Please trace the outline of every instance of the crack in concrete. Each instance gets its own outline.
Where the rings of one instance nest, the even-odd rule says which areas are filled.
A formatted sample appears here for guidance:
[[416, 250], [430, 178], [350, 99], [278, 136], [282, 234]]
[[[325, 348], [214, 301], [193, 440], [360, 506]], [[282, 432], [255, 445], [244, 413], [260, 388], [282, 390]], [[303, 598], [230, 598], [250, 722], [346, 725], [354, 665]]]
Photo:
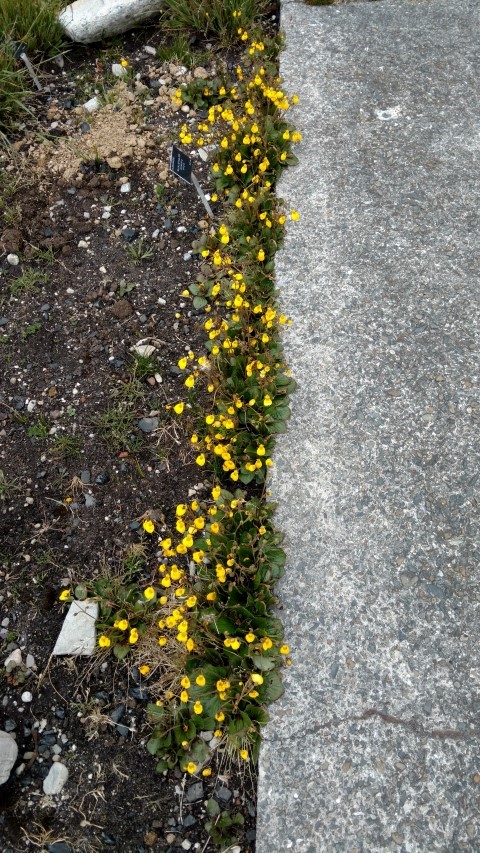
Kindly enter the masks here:
[[359, 722], [366, 721], [375, 717], [380, 719], [387, 724], [400, 726], [418, 736], [441, 740], [453, 739], [456, 740], [467, 740], [477, 738], [478, 732], [466, 733], [453, 729], [427, 729], [415, 719], [405, 720], [374, 708], [369, 708], [363, 714], [316, 724], [311, 728], [304, 731], [298, 731], [289, 736], [268, 738], [271, 743], [282, 742], [290, 740], [297, 735], [307, 736], [315, 734], [323, 730], [328, 729], [337, 728], [346, 723]]

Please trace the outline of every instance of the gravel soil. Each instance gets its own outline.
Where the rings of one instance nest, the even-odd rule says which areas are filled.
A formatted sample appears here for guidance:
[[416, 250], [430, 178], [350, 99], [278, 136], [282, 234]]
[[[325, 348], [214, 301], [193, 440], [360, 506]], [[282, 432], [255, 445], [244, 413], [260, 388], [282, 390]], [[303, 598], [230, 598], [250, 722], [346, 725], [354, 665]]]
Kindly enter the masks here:
[[[65, 614], [58, 597], [62, 586], [122, 571], [126, 560], [136, 560], [140, 582], [149, 583], [156, 568], [155, 548], [140, 523], [147, 513], [166, 529], [173, 521], [176, 503], [208, 489], [189, 446], [189, 417], [180, 420], [165, 406], [187, 397], [176, 361], [189, 351], [202, 352], [203, 318], [181, 294], [199, 273], [191, 243], [207, 226], [204, 209], [192, 188], [168, 174], [169, 149], [183, 121], [195, 118], [173, 109], [171, 95], [188, 73], [176, 63], [162, 63], [146, 48], [146, 35], [129, 36], [117, 47], [74, 48], [60, 61], [42, 65], [43, 91], [33, 104], [33, 115], [0, 164], [0, 666], [12, 652], [21, 653], [21, 665], [0, 670], [0, 728], [14, 735], [20, 751], [9, 781], [0, 788], [0, 851], [159, 851], [219, 849], [205, 832], [205, 801], [214, 795], [223, 810], [242, 813], [246, 821], [234, 840], [242, 851], [254, 850], [255, 786], [250, 774], [240, 778], [225, 765], [208, 779], [184, 778], [180, 772], [159, 776], [145, 746], [150, 729], [145, 712], [149, 685], [135, 669], [106, 657], [60, 659], [50, 657]], [[43, 783], [55, 762], [68, 767], [68, 779], [58, 794], [44, 794]], [[121, 81], [111, 75], [111, 64], [127, 58], [130, 78]], [[194, 171], [208, 191], [207, 165], [197, 156]], [[97, 94], [101, 106], [91, 114], [81, 106]], [[148, 358], [135, 354], [135, 346], [154, 348]], [[161, 36], [149, 30], [148, 45], [155, 49]], [[191, 421], [203, 401], [191, 398]], [[215, 67], [202, 58], [208, 76]]]

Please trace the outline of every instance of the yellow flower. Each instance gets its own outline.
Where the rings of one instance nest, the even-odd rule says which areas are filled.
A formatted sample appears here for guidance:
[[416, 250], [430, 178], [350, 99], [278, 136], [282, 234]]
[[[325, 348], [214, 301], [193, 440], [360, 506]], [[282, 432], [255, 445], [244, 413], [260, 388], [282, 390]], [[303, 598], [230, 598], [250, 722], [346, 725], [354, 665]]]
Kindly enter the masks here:
[[189, 695], [187, 691], [188, 690], [183, 690], [180, 695], [180, 701], [183, 703], [187, 703], [189, 699]]
[[225, 718], [225, 715], [223, 711], [220, 711], [216, 713], [215, 716], [216, 721], [221, 722], [223, 722]]
[[152, 600], [155, 596], [155, 590], [151, 585], [144, 590], [144, 597], [148, 600]]
[[280, 648], [280, 653], [283, 655], [288, 655], [290, 652], [290, 648], [287, 644], [283, 644]]
[[65, 589], [60, 593], [59, 598], [62, 601], [67, 601], [71, 598], [71, 594], [69, 589]]
[[264, 679], [263, 678], [259, 673], [252, 673], [251, 678], [254, 683], [254, 684], [259, 685], [263, 684]]
[[198, 715], [202, 714], [203, 710], [203, 707], [200, 701], [196, 701], [194, 704], [193, 709], [195, 714]]
[[192, 761], [188, 763], [184, 769], [190, 774], [196, 773], [195, 772], [197, 768], [196, 764]]
[[101, 635], [98, 640], [99, 646], [103, 648], [108, 648], [111, 644], [110, 638], [105, 635]]
[[255, 634], [254, 634], [251, 632], [249, 632], [246, 636], [245, 634], [245, 640], [249, 643], [253, 643], [256, 638]]
[[263, 444], [260, 444], [257, 449], [257, 451], [256, 451], [258, 456], [264, 456], [266, 452]]
[[187, 359], [186, 357], [182, 357], [178, 362], [178, 367], [182, 370], [184, 370], [186, 368], [187, 364]]
[[212, 490], [212, 498], [217, 501], [221, 494], [221, 491], [220, 486], [215, 486]]
[[139, 671], [143, 676], [147, 675], [150, 671], [150, 667], [147, 665], [143, 665], [139, 667]]
[[265, 651], [269, 650], [272, 646], [273, 645], [271, 639], [269, 638], [265, 638], [262, 643], [262, 647]]
[[169, 550], [171, 547], [172, 542], [171, 538], [166, 538], [168, 539], [161, 540], [159, 544], [165, 550]]
[[196, 678], [195, 680], [197, 685], [201, 687], [205, 686], [206, 680], [203, 674], [199, 674]]
[[249, 755], [248, 750], [244, 749], [241, 749], [239, 753], [241, 758], [244, 760], [249, 760]]
[[137, 629], [133, 628], [130, 632], [129, 639], [129, 643], [133, 645], [134, 644], [138, 641], [139, 634], [138, 633]]
[[167, 639], [165, 636], [161, 636], [160, 638], [159, 636], [158, 644], [159, 646], [163, 646], [166, 645], [167, 641]]
[[122, 58], [120, 63], [123, 68], [129, 67], [128, 66], [128, 61], [126, 59]]
[[223, 734], [222, 730], [220, 729], [218, 729], [214, 731], [214, 737], [217, 738], [221, 738]]
[[258, 691], [254, 690], [250, 691], [249, 694], [248, 694], [250, 698], [257, 698], [259, 695]]
[[264, 399], [263, 404], [266, 407], [268, 407], [272, 405], [272, 400], [268, 394], [267, 394]]
[[197, 465], [201, 466], [201, 467], [205, 465], [206, 459], [204, 454], [202, 453], [198, 455], [195, 460]]
[[122, 631], [128, 630], [129, 624], [127, 619], [123, 619], [116, 623], [116, 627], [117, 627]]
[[202, 771], [202, 775], [205, 777], [207, 777], [211, 776], [212, 772], [211, 768], [206, 768]]
[[191, 684], [190, 680], [188, 676], [184, 676], [181, 681], [181, 686], [185, 688], [189, 688]]
[[153, 521], [149, 519], [145, 519], [143, 523], [143, 530], [149, 534], [153, 533], [155, 528], [154, 525]]
[[264, 261], [265, 259], [265, 253], [263, 250], [259, 250], [257, 255], [257, 259], [260, 261]]
[[195, 384], [195, 380], [193, 375], [189, 375], [185, 381], [185, 383], [184, 383], [187, 388], [193, 388]]
[[193, 595], [189, 597], [186, 602], [186, 606], [189, 608], [191, 608], [195, 606], [197, 602], [197, 597], [194, 595]]
[[178, 415], [181, 415], [184, 409], [184, 404], [183, 402], [179, 402], [172, 408], [174, 408], [174, 412]]
[[300, 214], [295, 210], [292, 210], [290, 216], [291, 214], [291, 218], [293, 221], [297, 221], [300, 217]]

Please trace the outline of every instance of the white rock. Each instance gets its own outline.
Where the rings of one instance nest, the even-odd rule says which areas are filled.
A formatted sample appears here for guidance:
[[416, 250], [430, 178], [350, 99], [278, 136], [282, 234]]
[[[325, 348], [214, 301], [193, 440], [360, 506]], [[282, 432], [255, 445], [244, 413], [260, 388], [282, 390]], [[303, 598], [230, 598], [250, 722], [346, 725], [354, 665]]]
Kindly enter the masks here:
[[77, 0], [64, 9], [58, 17], [59, 23], [66, 35], [74, 41], [84, 43], [90, 43], [101, 40], [105, 37], [125, 32], [138, 24], [159, 13], [161, 4], [156, 0]]
[[80, 248], [88, 248], [88, 244], [86, 241], [82, 240], [80, 240], [77, 245]]
[[128, 182], [121, 184], [120, 191], [122, 193], [129, 193], [131, 190], [131, 184]]
[[152, 345], [146, 344], [136, 344], [130, 349], [142, 357], [148, 358], [154, 353], [156, 348]]
[[100, 101], [98, 97], [94, 96], [82, 105], [87, 112], [91, 113], [95, 112], [100, 106]]
[[127, 69], [120, 64], [118, 63], [113, 63], [111, 69], [113, 75], [119, 78], [125, 78], [127, 75]]
[[12, 663], [16, 666], [20, 666], [22, 663], [22, 655], [21, 650], [17, 648], [11, 652], [7, 658], [4, 663], [5, 668]]
[[147, 45], [145, 46], [144, 47], [144, 52], [145, 52], [153, 56], [156, 56], [156, 50], [153, 46]]
[[199, 79], [206, 79], [210, 76], [209, 75], [206, 69], [200, 66], [195, 68], [193, 74], [194, 78]]
[[33, 655], [32, 656], [29, 652], [26, 656], [26, 658], [25, 663], [27, 668], [32, 670], [37, 669]]
[[0, 785], [7, 781], [9, 777], [18, 755], [18, 748], [14, 739], [6, 732], [0, 730]]
[[32, 694], [30, 691], [26, 691], [21, 694], [21, 701], [24, 703], [28, 703], [32, 702], [33, 698]]
[[53, 651], [53, 655], [57, 656], [62, 655], [88, 656], [93, 654], [96, 645], [95, 622], [98, 617], [98, 603], [90, 600], [80, 601], [75, 600], [71, 604]]
[[201, 159], [205, 162], [208, 160], [208, 155], [206, 151], [202, 148], [198, 148], [198, 153]]
[[107, 163], [111, 169], [117, 170], [121, 169], [123, 164], [121, 158], [118, 156], [114, 156], [107, 158]]
[[12, 266], [17, 266], [19, 263], [19, 259], [18, 255], [11, 253], [7, 255], [7, 263], [11, 265]]
[[53, 763], [47, 776], [43, 782], [43, 790], [46, 795], [55, 795], [61, 792], [68, 778], [69, 773], [67, 766], [60, 762]]

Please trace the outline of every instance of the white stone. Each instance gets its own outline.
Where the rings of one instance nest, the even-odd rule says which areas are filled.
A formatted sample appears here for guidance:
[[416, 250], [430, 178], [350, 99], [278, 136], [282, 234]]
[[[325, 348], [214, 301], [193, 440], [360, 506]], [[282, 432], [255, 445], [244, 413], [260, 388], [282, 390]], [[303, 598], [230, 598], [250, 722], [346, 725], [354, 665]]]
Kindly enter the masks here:
[[129, 193], [131, 190], [131, 184], [128, 182], [121, 184], [120, 191], [122, 193]]
[[71, 604], [53, 651], [53, 655], [57, 656], [61, 655], [88, 656], [93, 654], [96, 644], [95, 623], [98, 616], [98, 603], [90, 600], [80, 601], [75, 600]]
[[121, 78], [125, 78], [127, 75], [127, 69], [120, 64], [118, 63], [113, 63], [111, 67], [112, 74], [116, 77]]
[[9, 664], [13, 664], [16, 666], [20, 666], [22, 663], [22, 655], [21, 650], [17, 648], [12, 651], [8, 656], [4, 663], [5, 668], [7, 668]]
[[26, 691], [21, 694], [21, 701], [26, 704], [32, 702], [33, 697], [31, 692], [30, 691]]
[[101, 40], [105, 37], [125, 32], [153, 16], [159, 14], [161, 4], [156, 0], [76, 0], [62, 11], [57, 18], [65, 34], [74, 41], [84, 43], [90, 43]]
[[148, 358], [154, 353], [156, 348], [152, 345], [148, 344], [136, 344], [130, 349], [141, 357]]
[[6, 782], [14, 765], [18, 755], [18, 748], [14, 739], [6, 732], [0, 730], [0, 785]]
[[95, 112], [100, 106], [100, 101], [98, 97], [94, 96], [83, 104], [84, 109], [91, 113]]
[[60, 762], [52, 763], [52, 765], [49, 772], [43, 783], [43, 790], [46, 795], [55, 795], [61, 792], [68, 778], [69, 773], [67, 766]]
[[153, 56], [156, 56], [156, 50], [153, 46], [147, 45], [145, 46], [144, 47], [144, 52], [145, 52]]
[[11, 253], [7, 255], [7, 263], [11, 265], [12, 266], [17, 266], [19, 263], [19, 259], [18, 255]]

